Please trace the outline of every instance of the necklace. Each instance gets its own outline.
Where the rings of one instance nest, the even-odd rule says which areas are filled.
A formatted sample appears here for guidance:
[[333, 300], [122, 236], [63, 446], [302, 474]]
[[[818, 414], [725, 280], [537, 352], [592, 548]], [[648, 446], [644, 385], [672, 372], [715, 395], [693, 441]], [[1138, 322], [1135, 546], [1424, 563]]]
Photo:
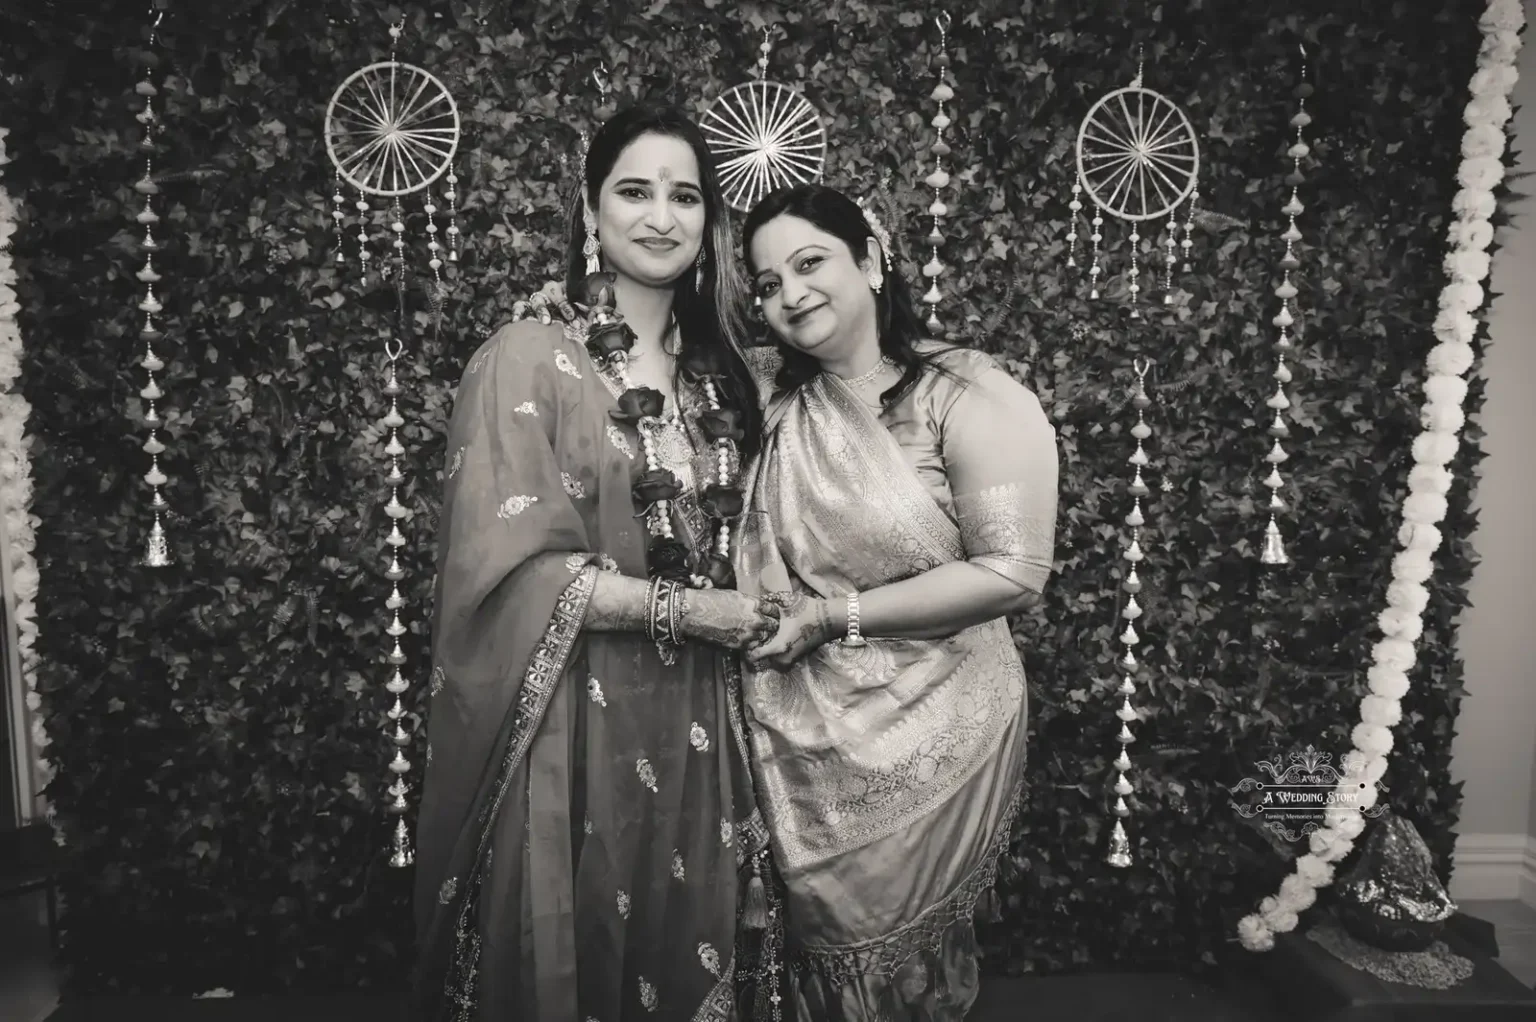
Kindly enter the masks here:
[[844, 383], [851, 388], [856, 388], [872, 382], [879, 374], [887, 368], [895, 366], [895, 362], [888, 356], [882, 355], [880, 361], [869, 371], [858, 376], [844, 379]]

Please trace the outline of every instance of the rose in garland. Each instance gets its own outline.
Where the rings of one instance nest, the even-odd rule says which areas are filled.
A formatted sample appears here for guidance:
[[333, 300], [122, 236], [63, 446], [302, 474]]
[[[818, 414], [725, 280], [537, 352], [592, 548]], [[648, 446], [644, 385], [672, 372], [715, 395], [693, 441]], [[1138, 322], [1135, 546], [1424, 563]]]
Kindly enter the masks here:
[[613, 420], [633, 425], [648, 419], [654, 419], [660, 417], [665, 407], [665, 398], [659, 391], [648, 387], [638, 387], [625, 390], [618, 398], [618, 407], [610, 411], [610, 416]]

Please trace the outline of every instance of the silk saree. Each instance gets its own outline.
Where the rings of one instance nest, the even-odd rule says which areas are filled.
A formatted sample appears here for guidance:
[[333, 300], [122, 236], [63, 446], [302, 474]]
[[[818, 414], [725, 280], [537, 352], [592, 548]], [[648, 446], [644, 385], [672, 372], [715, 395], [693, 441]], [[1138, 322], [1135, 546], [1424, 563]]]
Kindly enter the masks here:
[[[600, 570], [645, 577], [646, 533], [629, 493], [645, 461], [634, 428], [612, 421], [617, 386], [599, 376], [582, 343], [584, 323], [563, 326], [520, 323], [501, 330], [471, 358], [456, 398], [449, 436], [435, 591], [429, 741], [416, 856], [418, 950], [413, 1016], [425, 1022], [621, 1022], [632, 1019], [720, 1022], [736, 1018], [733, 996], [740, 871], [767, 841], [751, 790], [734, 657], [690, 643], [668, 667], [642, 634], [582, 633], [582, 622]], [[691, 540], [700, 521], [685, 494], [676, 535]]]
[[[872, 638], [860, 649], [829, 643], [785, 671], [746, 668], [743, 683], [753, 767], [782, 896], [788, 973], [785, 1017], [818, 1022], [962, 1019], [979, 991], [973, 910], [992, 885], [1021, 795], [1025, 755], [1026, 699], [1023, 667], [1005, 619], [999, 618], [936, 641]], [[1035, 396], [979, 352], [955, 351], [939, 356], [950, 374], [926, 373], [913, 390], [889, 408], [872, 407], [834, 375], [824, 374], [769, 404], [765, 448], [751, 480], [735, 566], [744, 591], [806, 593], [830, 600], [898, 581], [957, 560], [982, 565], [1027, 590], [1041, 591], [1052, 567], [1057, 482], [1056, 438]]]

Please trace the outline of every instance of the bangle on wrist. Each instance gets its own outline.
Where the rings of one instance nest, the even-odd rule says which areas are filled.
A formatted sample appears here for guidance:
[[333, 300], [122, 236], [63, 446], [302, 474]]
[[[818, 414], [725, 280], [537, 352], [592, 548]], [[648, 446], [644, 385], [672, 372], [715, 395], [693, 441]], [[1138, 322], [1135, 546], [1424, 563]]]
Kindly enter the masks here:
[[848, 595], [846, 599], [846, 610], [847, 620], [845, 636], [840, 640], [843, 646], [852, 647], [862, 647], [868, 644], [861, 633], [861, 618], [860, 595], [857, 591]]

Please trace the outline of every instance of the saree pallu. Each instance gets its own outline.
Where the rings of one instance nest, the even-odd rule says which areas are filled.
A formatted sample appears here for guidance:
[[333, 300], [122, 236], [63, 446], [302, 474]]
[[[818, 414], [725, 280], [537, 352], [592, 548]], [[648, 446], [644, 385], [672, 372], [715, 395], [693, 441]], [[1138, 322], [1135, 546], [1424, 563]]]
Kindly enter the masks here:
[[[744, 691], [756, 784], [785, 898], [789, 1000], [797, 1019], [817, 1022], [961, 1019], [980, 988], [972, 911], [992, 883], [1017, 810], [1025, 762], [1025, 689], [1023, 667], [1004, 619], [996, 619], [940, 640], [869, 639], [865, 648], [826, 645], [785, 671], [746, 669]], [[971, 499], [938, 501], [879, 417], [835, 377], [822, 375], [770, 408], [767, 444], [753, 477], [736, 566], [744, 590], [804, 592], [831, 599], [880, 587], [959, 560], [980, 561], [1032, 542], [1021, 577], [1036, 589], [1049, 571], [1049, 529], [1040, 522], [983, 513], [967, 525], [965, 514], [1013, 489], [992, 487]], [[1048, 500], [1041, 501], [1054, 525], [1054, 437], [1042, 415], [1028, 427], [1049, 443]], [[988, 457], [986, 437], [973, 430], [980, 457]], [[953, 362], [965, 370], [979, 366], [967, 353]]]
[[564, 328], [525, 323], [502, 330], [473, 356], [459, 390], [450, 429], [436, 588], [427, 765], [418, 832], [416, 903], [419, 960], [414, 980], [414, 1017], [431, 1022], [522, 1019], [558, 1022], [731, 1019], [740, 869], [766, 840], [752, 797], [733, 661], [710, 649], [687, 647], [670, 667], [642, 636], [580, 632], [599, 570], [644, 577], [646, 533], [629, 495], [641, 448], [633, 430], [610, 421], [614, 400], [583, 349], [581, 323]]

